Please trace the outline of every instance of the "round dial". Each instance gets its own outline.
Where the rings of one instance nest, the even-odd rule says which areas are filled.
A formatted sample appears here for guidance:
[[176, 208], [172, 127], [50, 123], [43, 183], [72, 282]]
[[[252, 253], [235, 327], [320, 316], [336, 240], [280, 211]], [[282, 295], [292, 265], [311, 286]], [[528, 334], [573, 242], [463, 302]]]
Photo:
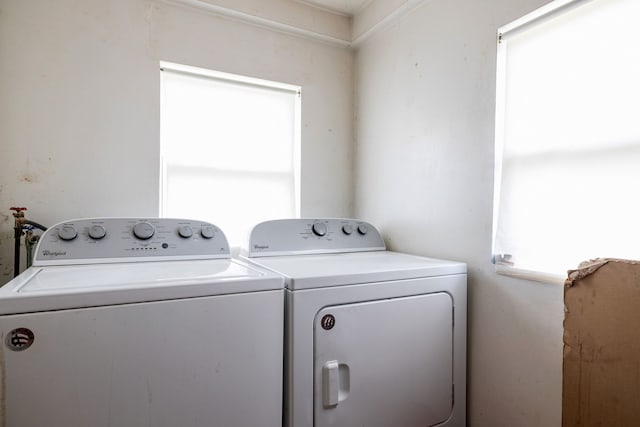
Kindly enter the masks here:
[[178, 229], [178, 233], [180, 237], [184, 238], [188, 238], [192, 237], [193, 233], [193, 231], [191, 227], [187, 225], [181, 225]]
[[133, 233], [135, 237], [142, 240], [146, 240], [151, 238], [155, 233], [155, 227], [148, 222], [140, 222], [135, 224], [133, 228]]
[[353, 228], [351, 225], [347, 224], [342, 227], [342, 229], [343, 233], [347, 235], [348, 235], [352, 234], [353, 230]]
[[68, 225], [63, 225], [58, 231], [58, 236], [61, 240], [68, 241], [75, 239], [77, 236], [77, 231], [74, 226]]
[[312, 226], [312, 231], [315, 235], [319, 236], [323, 236], [326, 235], [327, 231], [327, 225], [324, 223], [314, 223]]
[[362, 235], [366, 235], [368, 232], [368, 226], [364, 224], [359, 224], [357, 228], [358, 232]]
[[91, 238], [97, 240], [104, 238], [106, 234], [106, 232], [105, 228], [101, 225], [96, 224], [89, 227], [88, 233]]
[[206, 226], [202, 226], [201, 231], [200, 233], [202, 237], [206, 239], [210, 239], [214, 237], [215, 232], [213, 227], [212, 226], [208, 226], [204, 225]]

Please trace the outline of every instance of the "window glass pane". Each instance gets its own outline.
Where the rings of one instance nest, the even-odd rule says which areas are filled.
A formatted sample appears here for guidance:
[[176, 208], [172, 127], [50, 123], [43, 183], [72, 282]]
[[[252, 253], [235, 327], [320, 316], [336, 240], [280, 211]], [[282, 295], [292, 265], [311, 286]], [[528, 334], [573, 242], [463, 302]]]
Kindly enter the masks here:
[[584, 260], [597, 257], [640, 258], [640, 202], [635, 194], [640, 183], [640, 78], [640, 28], [637, 24], [640, 8], [638, 0], [593, 0], [508, 37], [500, 48], [499, 71], [498, 92], [505, 96], [498, 99], [497, 136], [504, 144], [496, 185], [499, 196], [496, 207], [494, 254], [511, 254], [515, 267], [562, 274]]
[[233, 246], [240, 246], [250, 227], [263, 220], [297, 216], [297, 185], [299, 126], [299, 92], [278, 88], [173, 72], [165, 68], [162, 74], [161, 152], [163, 165], [163, 180], [161, 215], [169, 217], [183, 217], [209, 220], [222, 228]]

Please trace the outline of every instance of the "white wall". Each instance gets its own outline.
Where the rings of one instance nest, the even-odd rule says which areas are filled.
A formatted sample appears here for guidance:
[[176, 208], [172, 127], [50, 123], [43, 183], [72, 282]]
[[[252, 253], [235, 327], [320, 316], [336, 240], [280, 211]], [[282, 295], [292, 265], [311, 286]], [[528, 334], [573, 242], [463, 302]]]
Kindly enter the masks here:
[[353, 53], [349, 50], [227, 19], [195, 8], [151, 0], [32, 0], [26, 1], [0, 0], [0, 285], [11, 277], [13, 266], [13, 219], [8, 211], [11, 206], [27, 206], [27, 218], [48, 225], [75, 217], [98, 216], [154, 216], [158, 215], [159, 181], [159, 61], [164, 60], [303, 86], [302, 127], [302, 216], [350, 216], [352, 203], [352, 171]]
[[430, 0], [361, 45], [356, 57], [356, 215], [379, 225], [392, 249], [465, 261], [469, 269], [469, 393], [468, 413], [469, 425], [475, 427], [546, 427], [561, 426], [562, 286], [516, 280], [496, 275], [491, 264], [491, 247], [495, 69], [497, 28], [544, 4], [547, 0]]

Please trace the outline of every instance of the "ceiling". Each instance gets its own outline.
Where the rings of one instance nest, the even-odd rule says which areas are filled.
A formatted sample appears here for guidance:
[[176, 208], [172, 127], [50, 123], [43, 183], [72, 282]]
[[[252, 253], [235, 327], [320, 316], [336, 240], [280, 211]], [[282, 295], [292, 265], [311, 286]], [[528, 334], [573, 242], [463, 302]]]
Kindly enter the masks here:
[[295, 0], [301, 3], [305, 3], [314, 6], [352, 16], [356, 14], [373, 0]]

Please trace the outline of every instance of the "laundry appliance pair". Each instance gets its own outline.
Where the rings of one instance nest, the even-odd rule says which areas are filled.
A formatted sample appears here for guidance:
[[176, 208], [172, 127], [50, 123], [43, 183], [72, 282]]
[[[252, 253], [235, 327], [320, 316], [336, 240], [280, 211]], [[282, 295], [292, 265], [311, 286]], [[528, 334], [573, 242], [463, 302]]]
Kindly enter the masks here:
[[262, 223], [253, 228], [245, 257], [232, 260], [225, 234], [213, 224], [192, 220], [133, 218], [96, 218], [63, 222], [49, 229], [41, 239], [34, 260], [34, 266], [0, 289], [1, 370], [0, 417], [7, 426], [165, 426], [278, 427], [284, 422], [287, 427], [363, 426], [372, 427], [465, 426], [466, 265], [387, 251], [379, 232], [369, 223], [350, 219], [282, 220]]

